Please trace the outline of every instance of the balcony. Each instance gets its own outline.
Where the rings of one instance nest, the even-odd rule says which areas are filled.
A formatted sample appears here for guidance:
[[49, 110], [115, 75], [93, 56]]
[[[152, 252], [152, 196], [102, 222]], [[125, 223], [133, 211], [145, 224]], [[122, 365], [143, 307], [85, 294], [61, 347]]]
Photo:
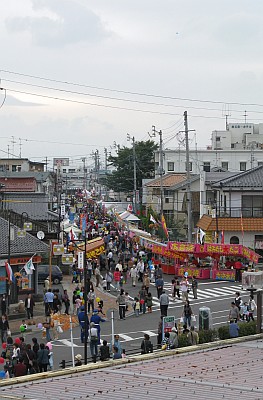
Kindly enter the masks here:
[[218, 207], [217, 210], [217, 217], [223, 217], [228, 218], [226, 217], [233, 218], [244, 218], [263, 218], [263, 208], [259, 207], [242, 207], [244, 208], [236, 207], [227, 208], [223, 207]]

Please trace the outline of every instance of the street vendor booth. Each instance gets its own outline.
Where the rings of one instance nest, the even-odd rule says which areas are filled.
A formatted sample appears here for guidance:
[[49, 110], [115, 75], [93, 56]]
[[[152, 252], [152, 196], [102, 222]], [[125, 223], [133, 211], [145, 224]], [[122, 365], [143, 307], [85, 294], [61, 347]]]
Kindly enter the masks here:
[[242, 245], [227, 244], [209, 243], [203, 245], [199, 244], [184, 243], [178, 242], [169, 242], [167, 247], [172, 250], [184, 254], [187, 256], [192, 255], [196, 258], [203, 258], [210, 257], [212, 260], [210, 267], [200, 266], [196, 267], [192, 266], [186, 266], [178, 265], [175, 269], [176, 275], [181, 276], [186, 272], [188, 272], [188, 276], [192, 277], [193, 276], [200, 279], [206, 279], [210, 278], [218, 280], [224, 280], [235, 281], [235, 270], [222, 267], [224, 266], [219, 266], [219, 261], [221, 256], [241, 258], [245, 258], [249, 261], [256, 263], [258, 260], [258, 254]]

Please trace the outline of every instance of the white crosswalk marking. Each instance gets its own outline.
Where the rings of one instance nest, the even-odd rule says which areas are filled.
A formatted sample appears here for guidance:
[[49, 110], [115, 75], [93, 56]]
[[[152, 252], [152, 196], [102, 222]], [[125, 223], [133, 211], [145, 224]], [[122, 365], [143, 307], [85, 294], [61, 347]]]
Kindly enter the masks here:
[[[66, 339], [59, 339], [58, 341], [64, 345], [69, 346], [67, 347], [71, 347], [71, 341], [70, 341]], [[79, 346], [74, 343], [73, 342], [73, 347], [81, 347]], [[57, 344], [52, 344], [55, 345]]]
[[124, 339], [125, 341], [129, 341], [134, 340], [132, 337], [124, 334], [118, 334], [120, 338]]

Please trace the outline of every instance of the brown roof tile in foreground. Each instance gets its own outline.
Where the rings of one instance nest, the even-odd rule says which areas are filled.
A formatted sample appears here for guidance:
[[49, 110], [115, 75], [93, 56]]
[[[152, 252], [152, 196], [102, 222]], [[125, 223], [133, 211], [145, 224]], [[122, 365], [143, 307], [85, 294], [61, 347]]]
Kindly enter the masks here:
[[[166, 187], [170, 187], [182, 182], [185, 180], [186, 180], [186, 174], [170, 173], [172, 174], [167, 174], [163, 176], [163, 186]], [[147, 187], [160, 187], [160, 178], [158, 178], [146, 184]]]
[[[218, 226], [218, 230], [231, 231], [242, 231], [242, 220], [243, 220], [243, 229], [246, 233], [246, 231], [263, 231], [263, 218], [244, 218], [241, 220], [241, 218], [232, 218], [218, 217], [217, 220]], [[216, 218], [212, 218], [212, 217], [207, 215], [203, 215], [196, 225], [205, 231], [216, 231], [217, 228], [216, 223]]]

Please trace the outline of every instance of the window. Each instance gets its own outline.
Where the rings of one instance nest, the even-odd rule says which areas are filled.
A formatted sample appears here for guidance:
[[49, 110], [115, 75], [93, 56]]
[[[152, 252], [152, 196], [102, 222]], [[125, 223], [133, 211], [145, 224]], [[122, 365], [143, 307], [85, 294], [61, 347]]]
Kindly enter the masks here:
[[219, 142], [221, 139], [222, 138], [217, 136], [216, 138], [216, 142]]
[[240, 171], [246, 171], [246, 162], [240, 162]]
[[70, 173], [74, 173], [75, 171], [75, 169], [69, 169], [68, 172]]
[[61, 171], [64, 173], [66, 173], [67, 172], [65, 168]]
[[[192, 169], [192, 162], [189, 162], [189, 170], [191, 173]], [[185, 170], [187, 170], [187, 165], [185, 162]]]
[[168, 171], [174, 171], [174, 162], [168, 162]]
[[206, 172], [210, 172], [210, 162], [204, 162], [203, 166], [203, 170]]
[[228, 170], [228, 162], [222, 162], [222, 168], [226, 170]]
[[16, 165], [12, 165], [12, 172], [16, 172]]
[[263, 162], [258, 162], [258, 166], [263, 166]]
[[165, 199], [165, 203], [169, 203], [169, 199], [170, 201], [169, 197], [166, 197]]
[[239, 244], [239, 238], [236, 236], [232, 236], [230, 239], [230, 244]]

